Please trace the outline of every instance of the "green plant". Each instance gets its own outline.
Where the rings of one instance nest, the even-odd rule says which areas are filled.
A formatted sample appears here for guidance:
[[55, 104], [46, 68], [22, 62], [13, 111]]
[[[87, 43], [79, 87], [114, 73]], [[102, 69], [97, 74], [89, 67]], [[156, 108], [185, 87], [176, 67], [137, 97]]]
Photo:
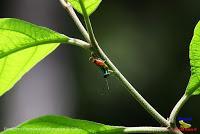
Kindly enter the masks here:
[[[96, 64], [104, 71], [109, 71], [106, 73], [111, 73], [118, 78], [130, 93], [152, 117], [160, 123], [164, 127], [133, 127], [111, 126], [96, 123], [87, 121], [78, 120], [57, 116], [47, 116], [38, 118], [24, 123], [15, 128], [7, 129], [1, 134], [26, 133], [50, 133], [54, 134], [59, 133], [68, 133], [72, 134], [85, 133], [136, 133], [168, 133], [183, 134], [176, 126], [176, 117], [182, 107], [191, 96], [200, 94], [199, 68], [200, 64], [200, 44], [199, 46], [200, 38], [200, 23], [198, 23], [195, 29], [194, 35], [190, 45], [191, 78], [185, 93], [173, 109], [168, 120], [158, 113], [137, 91], [126, 79], [114, 65], [100, 47], [95, 37], [89, 17], [101, 3], [101, 0], [60, 0], [61, 3], [66, 10], [70, 15], [84, 37], [86, 41], [84, 41], [66, 36], [55, 32], [49, 29], [32, 24], [21, 20], [8, 18], [0, 19], [0, 65], [1, 63], [0, 72], [0, 95], [3, 95], [7, 91], [12, 88], [17, 81], [36, 64], [54, 50], [61, 43], [65, 43], [81, 47], [91, 52], [92, 58], [103, 59], [101, 63], [106, 65]], [[73, 8], [83, 15], [85, 21], [86, 29], [82, 24], [73, 9]]]

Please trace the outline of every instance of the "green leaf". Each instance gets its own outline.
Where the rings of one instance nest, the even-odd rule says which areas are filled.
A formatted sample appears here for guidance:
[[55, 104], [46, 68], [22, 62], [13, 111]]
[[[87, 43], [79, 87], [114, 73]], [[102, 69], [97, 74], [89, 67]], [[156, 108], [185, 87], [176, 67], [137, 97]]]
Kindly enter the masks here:
[[34, 119], [24, 123], [23, 124], [18, 126], [19, 127], [9, 129], [1, 133], [2, 134], [122, 134], [124, 128], [122, 127], [118, 127], [110, 126], [102, 124], [89, 121], [74, 119], [66, 117], [61, 116], [49, 115], [50, 116], [45, 116]]
[[59, 44], [59, 43], [68, 41], [68, 37], [65, 36], [61, 34], [55, 32], [49, 29], [32, 24], [21, 20], [10, 18], [6, 18], [4, 19], [0, 19], [0, 96], [2, 95], [11, 88], [12, 88], [17, 81], [28, 71], [35, 65], [55, 49], [56, 49]]
[[194, 33], [192, 40], [190, 44], [190, 58], [191, 72], [191, 76], [186, 90], [186, 94], [190, 95], [193, 94], [191, 95], [196, 95], [200, 94], [200, 23], [199, 21], [195, 28]]
[[[103, 0], [82, 0], [83, 2], [88, 15], [91, 15], [97, 8], [101, 2]], [[78, 11], [79, 13], [83, 14], [82, 11], [79, 1], [80, 0], [67, 0], [72, 6], [72, 7]]]

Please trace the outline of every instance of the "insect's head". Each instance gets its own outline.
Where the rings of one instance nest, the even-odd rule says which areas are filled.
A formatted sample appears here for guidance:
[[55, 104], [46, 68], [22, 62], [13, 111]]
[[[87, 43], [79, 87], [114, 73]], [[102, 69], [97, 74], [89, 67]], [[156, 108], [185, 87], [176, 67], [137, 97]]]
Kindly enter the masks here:
[[89, 60], [90, 62], [94, 63], [96, 59], [94, 57], [90, 57]]

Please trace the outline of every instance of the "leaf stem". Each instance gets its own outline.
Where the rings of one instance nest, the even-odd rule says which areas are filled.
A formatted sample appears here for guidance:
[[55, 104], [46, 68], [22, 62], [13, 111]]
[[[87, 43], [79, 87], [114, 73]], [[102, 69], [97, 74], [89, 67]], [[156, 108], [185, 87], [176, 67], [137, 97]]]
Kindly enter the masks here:
[[[83, 2], [82, 0], [79, 0], [80, 5], [82, 10], [84, 19], [86, 26], [88, 34], [89, 34], [90, 42], [92, 46], [92, 50], [94, 50], [94, 51], [98, 49], [98, 44], [95, 37], [91, 23], [89, 17], [89, 15], [88, 15]], [[96, 51], [97, 53], [99, 52], [97, 51]]]
[[70, 4], [70, 3], [66, 1], [68, 0], [59, 0], [61, 4], [71, 17], [74, 22], [78, 28], [79, 30], [82, 34], [88, 43], [89, 41], [90, 43], [90, 38], [86, 30], [79, 19], [74, 10]]
[[171, 133], [178, 134], [184, 134], [177, 128], [172, 129], [165, 127], [125, 127], [124, 131], [122, 132], [127, 133], [142, 133], [146, 134], [148, 133], [152, 133], [156, 134], [154, 133], [158, 133], [161, 134], [159, 133], [167, 134], [165, 133], [173, 134]]
[[124, 133], [146, 133], [144, 134], [149, 133], [171, 133], [171, 131], [165, 127], [128, 127], [124, 129]]
[[171, 128], [176, 127], [176, 118], [179, 112], [184, 105], [190, 97], [190, 95], [184, 94], [182, 97], [175, 106], [172, 111], [169, 118], [170, 124], [170, 126], [173, 127]]
[[167, 133], [172, 134], [172, 133], [175, 134], [183, 134], [177, 127], [173, 129], [166, 127], [158, 127], [146, 126], [142, 126], [140, 127], [124, 127], [123, 132], [126, 133], [145, 133], [143, 134], [151, 133], [156, 134], [154, 133], [158, 134], [159, 132], [159, 134], [163, 133], [164, 134], [169, 134]]
[[33, 47], [47, 44], [62, 43], [67, 43], [75, 46], [79, 46], [80, 47], [88, 50], [90, 48], [90, 44], [89, 44], [86, 42], [79, 39], [71, 38], [70, 38], [66, 36], [63, 38], [58, 39], [46, 40], [34, 42], [26, 43], [26, 45], [20, 44], [21, 45], [24, 47], [21, 47], [9, 50], [8, 52], [1, 53], [0, 55], [0, 59], [13, 53], [26, 49]]
[[79, 39], [72, 38], [68, 38], [70, 39], [65, 43], [67, 43], [77, 46], [81, 47], [88, 50], [90, 48], [90, 44], [86, 42]]
[[162, 116], [146, 101], [137, 91], [127, 80], [121, 73], [114, 65], [110, 60], [99, 46], [95, 38], [92, 27], [89, 17], [84, 6], [84, 4], [82, 0], [79, 0], [82, 10], [84, 18], [86, 25], [90, 38], [92, 44], [91, 44], [94, 48], [93, 50], [99, 54], [106, 62], [112, 71], [114, 71], [115, 74], [118, 79], [123, 83], [126, 88], [130, 93], [143, 107], [149, 114], [161, 124], [165, 126], [169, 126], [169, 122]]

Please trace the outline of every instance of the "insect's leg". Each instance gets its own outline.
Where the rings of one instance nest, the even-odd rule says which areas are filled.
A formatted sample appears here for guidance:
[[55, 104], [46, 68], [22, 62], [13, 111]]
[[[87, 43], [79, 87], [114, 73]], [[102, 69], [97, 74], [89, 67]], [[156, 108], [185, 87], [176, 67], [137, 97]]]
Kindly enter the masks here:
[[107, 70], [109, 69], [105, 69], [104, 76], [104, 78], [107, 78], [110, 74], [111, 73]]
[[91, 55], [89, 59], [90, 62], [93, 62], [96, 58], [97, 60], [97, 56], [94, 52], [91, 52], [90, 56]]
[[108, 71], [109, 70], [102, 67], [99, 68], [102, 70], [104, 78], [107, 78], [110, 74], [110, 72]]
[[108, 79], [107, 78], [105, 79], [108, 90], [109, 91], [110, 91], [109, 82], [108, 84]]
[[109, 69], [107, 70], [111, 73], [114, 73], [114, 71]]

